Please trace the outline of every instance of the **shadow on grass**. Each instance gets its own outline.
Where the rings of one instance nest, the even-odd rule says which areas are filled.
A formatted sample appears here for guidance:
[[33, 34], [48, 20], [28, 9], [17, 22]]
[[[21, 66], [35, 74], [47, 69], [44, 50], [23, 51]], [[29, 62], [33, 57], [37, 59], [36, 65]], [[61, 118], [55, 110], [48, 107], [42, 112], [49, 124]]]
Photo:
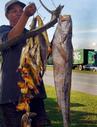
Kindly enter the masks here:
[[60, 113], [56, 100], [55, 102], [55, 97], [54, 99], [50, 98], [47, 98], [45, 102], [46, 110], [49, 117], [52, 123], [52, 127], [63, 127], [63, 124], [61, 112]]
[[83, 104], [75, 103], [70, 103], [70, 106], [73, 107], [80, 107], [85, 106]]
[[[74, 108], [76, 108], [76, 109], [81, 107], [81, 108], [83, 107], [84, 109], [85, 105], [78, 103], [71, 103], [70, 105], [72, 109], [71, 110], [71, 127], [97, 127], [97, 113], [88, 113], [84, 111], [83, 112], [81, 111], [75, 111]], [[61, 112], [59, 109], [56, 101], [55, 98], [47, 98], [45, 101], [45, 105], [47, 110], [46, 110], [48, 114], [50, 119], [52, 122], [52, 127], [63, 127], [63, 122]], [[0, 121], [1, 119], [0, 123], [0, 127], [4, 127], [4, 125], [2, 123], [3, 119], [1, 117], [2, 112], [0, 109]]]
[[[71, 127], [97, 127], [97, 115], [96, 113], [91, 113], [76, 111], [72, 111], [71, 109]], [[93, 117], [96, 118], [95, 120], [92, 120]]]
[[[97, 114], [95, 113], [90, 113], [78, 111], [71, 110], [71, 127], [97, 127]], [[61, 112], [58, 107], [57, 102], [56, 103], [55, 99], [49, 98], [47, 99], [46, 99], [45, 103], [47, 111], [48, 114], [50, 119], [52, 122], [52, 127], [63, 127], [63, 124]], [[80, 107], [84, 107], [85, 105], [78, 103], [71, 103], [71, 108], [73, 107], [77, 108]], [[92, 119], [96, 118], [95, 119], [95, 120]]]
[[[97, 127], [97, 113], [89, 113], [82, 111], [84, 112], [78, 111], [73, 111], [75, 110], [72, 111], [71, 109], [71, 127]], [[71, 108], [74, 107], [76, 108], [81, 107], [85, 107], [85, 105], [78, 103], [71, 103]]]

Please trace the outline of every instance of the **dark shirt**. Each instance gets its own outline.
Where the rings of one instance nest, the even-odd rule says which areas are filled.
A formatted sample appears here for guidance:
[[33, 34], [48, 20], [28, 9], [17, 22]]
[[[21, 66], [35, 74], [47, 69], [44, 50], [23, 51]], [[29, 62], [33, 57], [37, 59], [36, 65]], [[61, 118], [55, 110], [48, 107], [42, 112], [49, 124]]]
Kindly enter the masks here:
[[[1, 72], [0, 87], [0, 103], [7, 103], [17, 101], [20, 94], [20, 91], [17, 85], [17, 83], [20, 79], [19, 73], [16, 72], [17, 69], [19, 65], [19, 63], [22, 47], [25, 45], [26, 41], [27, 40], [22, 39], [18, 41], [20, 42], [19, 43], [13, 46], [8, 49], [1, 52], [3, 60], [1, 67]], [[4, 25], [0, 27], [0, 38], [2, 41], [2, 43], [6, 43], [7, 39], [8, 32], [12, 29], [10, 26], [6, 26]], [[24, 31], [25, 32], [27, 32], [26, 28]]]
[[[0, 86], [0, 104], [9, 103], [14, 102], [19, 100], [20, 94], [20, 89], [18, 87], [17, 82], [21, 80], [21, 77], [18, 72], [16, 72], [19, 65], [20, 58], [21, 54], [22, 48], [26, 43], [26, 40], [22, 38], [23, 39], [20, 39], [18, 43], [13, 46], [9, 47], [11, 48], [6, 49], [1, 52], [2, 54], [3, 60], [1, 69]], [[10, 26], [4, 25], [0, 27], [0, 40], [2, 40], [2, 43], [6, 43], [7, 39], [8, 32], [12, 29]], [[46, 96], [46, 95], [44, 87], [43, 81], [40, 82], [41, 85], [39, 86], [38, 87], [40, 94], [39, 94], [35, 97], [45, 98]], [[28, 32], [28, 30], [24, 29], [24, 33]]]

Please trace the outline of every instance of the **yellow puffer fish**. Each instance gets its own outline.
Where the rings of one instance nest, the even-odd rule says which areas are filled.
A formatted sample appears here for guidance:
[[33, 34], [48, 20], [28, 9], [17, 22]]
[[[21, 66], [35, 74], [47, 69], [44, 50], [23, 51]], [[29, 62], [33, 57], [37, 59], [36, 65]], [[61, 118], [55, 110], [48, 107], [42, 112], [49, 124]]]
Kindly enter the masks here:
[[20, 81], [18, 83], [19, 88], [24, 88], [25, 87], [25, 83]]
[[26, 110], [24, 111], [29, 111], [30, 107], [29, 109], [29, 104], [26, 102], [21, 102], [23, 103], [19, 103], [16, 107], [16, 109], [21, 111]]
[[23, 88], [21, 88], [21, 93], [23, 94], [27, 94], [28, 92], [28, 87], [26, 86]]

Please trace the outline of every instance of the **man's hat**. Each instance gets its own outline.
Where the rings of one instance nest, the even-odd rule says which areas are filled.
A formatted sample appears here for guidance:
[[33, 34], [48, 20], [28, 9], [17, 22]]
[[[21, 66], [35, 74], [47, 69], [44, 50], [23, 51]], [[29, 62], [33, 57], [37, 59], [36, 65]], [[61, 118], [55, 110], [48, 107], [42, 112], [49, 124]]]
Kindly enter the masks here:
[[17, 4], [24, 8], [24, 7], [27, 5], [22, 2], [18, 0], [11, 0], [5, 4], [5, 15], [7, 13], [11, 5], [16, 4]]

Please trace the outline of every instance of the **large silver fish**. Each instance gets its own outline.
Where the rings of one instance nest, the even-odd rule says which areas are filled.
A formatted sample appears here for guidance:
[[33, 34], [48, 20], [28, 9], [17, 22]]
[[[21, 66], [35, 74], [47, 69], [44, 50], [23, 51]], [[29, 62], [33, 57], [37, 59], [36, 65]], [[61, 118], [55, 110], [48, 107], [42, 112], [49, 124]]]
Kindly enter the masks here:
[[52, 53], [53, 57], [54, 71], [54, 79], [56, 91], [58, 104], [61, 110], [63, 118], [63, 121], [64, 127], [69, 127], [70, 123], [70, 99], [71, 83], [72, 68], [73, 54], [72, 37], [72, 23], [71, 16], [69, 15], [63, 15], [65, 16], [60, 16], [59, 21], [57, 25], [57, 26], [52, 42]]

